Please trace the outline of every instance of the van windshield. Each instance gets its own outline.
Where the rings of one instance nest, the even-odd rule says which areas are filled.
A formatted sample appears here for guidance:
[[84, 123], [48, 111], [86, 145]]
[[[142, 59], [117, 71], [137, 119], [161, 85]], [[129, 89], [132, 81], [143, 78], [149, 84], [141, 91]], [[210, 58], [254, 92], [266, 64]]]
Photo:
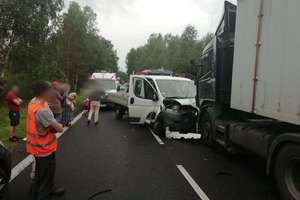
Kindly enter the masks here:
[[158, 79], [156, 81], [160, 91], [163, 97], [168, 98], [195, 98], [196, 94], [196, 88], [193, 81], [181, 80], [168, 80]]

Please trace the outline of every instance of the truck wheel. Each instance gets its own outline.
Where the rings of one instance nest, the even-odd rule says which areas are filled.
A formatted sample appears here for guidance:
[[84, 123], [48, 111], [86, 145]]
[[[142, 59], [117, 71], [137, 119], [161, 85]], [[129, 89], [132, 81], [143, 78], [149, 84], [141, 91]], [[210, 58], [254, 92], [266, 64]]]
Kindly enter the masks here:
[[298, 145], [290, 145], [285, 147], [278, 153], [275, 165], [275, 170], [274, 170], [276, 182], [279, 191], [283, 199], [288, 200], [299, 200], [300, 198], [300, 146]]
[[116, 106], [115, 111], [115, 115], [116, 119], [121, 120], [123, 117], [123, 110], [121, 106]]
[[155, 122], [154, 121], [152, 128], [153, 126], [153, 129], [154, 133], [160, 136], [165, 136], [165, 127], [164, 122], [162, 117], [158, 117]]
[[205, 112], [202, 116], [200, 120], [200, 126], [201, 142], [209, 146], [213, 146], [213, 136], [212, 138], [213, 130], [213, 123], [210, 115], [208, 111], [205, 111]]

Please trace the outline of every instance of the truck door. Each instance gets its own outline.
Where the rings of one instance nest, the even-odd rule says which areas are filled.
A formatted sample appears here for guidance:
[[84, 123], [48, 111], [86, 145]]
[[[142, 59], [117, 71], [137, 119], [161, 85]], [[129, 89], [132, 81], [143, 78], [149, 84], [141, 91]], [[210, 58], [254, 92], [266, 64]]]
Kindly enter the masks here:
[[132, 123], [138, 123], [142, 124], [145, 123], [145, 120], [149, 113], [154, 112], [156, 111], [159, 106], [158, 100], [158, 96], [156, 91], [149, 81], [144, 78], [140, 77], [136, 77], [132, 76], [130, 82], [131, 80], [131, 86], [129, 92], [128, 109], [129, 107], [129, 117]]

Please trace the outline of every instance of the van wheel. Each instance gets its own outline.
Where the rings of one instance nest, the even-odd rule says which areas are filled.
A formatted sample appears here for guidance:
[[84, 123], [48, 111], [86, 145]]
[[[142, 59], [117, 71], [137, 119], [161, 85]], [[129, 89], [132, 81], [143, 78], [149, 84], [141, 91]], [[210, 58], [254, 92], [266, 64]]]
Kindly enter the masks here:
[[122, 107], [117, 105], [116, 106], [115, 111], [115, 115], [116, 119], [121, 120], [123, 117], [123, 113], [124, 115]]
[[213, 135], [212, 137], [213, 131], [213, 123], [212, 118], [208, 111], [205, 111], [205, 112], [202, 116], [200, 120], [200, 126], [201, 142], [206, 145], [211, 146], [213, 146]]
[[165, 128], [166, 130], [163, 119], [162, 117], [158, 117], [155, 122], [154, 122], [152, 126], [153, 128], [154, 133], [160, 136], [165, 136]]
[[279, 191], [283, 199], [288, 200], [299, 200], [300, 198], [300, 146], [298, 145], [290, 145], [285, 147], [278, 153], [275, 165], [275, 170], [274, 170], [276, 182]]

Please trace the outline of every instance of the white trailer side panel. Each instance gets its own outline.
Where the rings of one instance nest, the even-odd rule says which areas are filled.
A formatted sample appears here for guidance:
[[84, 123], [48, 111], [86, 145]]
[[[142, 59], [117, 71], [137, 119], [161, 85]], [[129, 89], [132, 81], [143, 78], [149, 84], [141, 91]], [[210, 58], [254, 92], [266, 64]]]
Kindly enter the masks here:
[[255, 56], [255, 45], [257, 30], [257, 17], [259, 4], [258, 0], [244, 0], [238, 2], [236, 22], [235, 44], [234, 61], [232, 81], [232, 85], [231, 104], [232, 108], [249, 112], [251, 111], [252, 91], [252, 82], [254, 70]]
[[[255, 113], [264, 116], [295, 124], [300, 125], [300, 68], [299, 64], [300, 54], [300, 39], [299, 35], [300, 29], [299, 23], [300, 15], [299, 11], [300, 5], [300, 0], [264, 0], [264, 15], [263, 19], [261, 49], [257, 76], [258, 80], [256, 90]], [[260, 0], [244, 0], [238, 2], [238, 12], [233, 75], [232, 98], [231, 107], [242, 111], [251, 112], [253, 89], [253, 79], [255, 56], [255, 48], [259, 8]]]

